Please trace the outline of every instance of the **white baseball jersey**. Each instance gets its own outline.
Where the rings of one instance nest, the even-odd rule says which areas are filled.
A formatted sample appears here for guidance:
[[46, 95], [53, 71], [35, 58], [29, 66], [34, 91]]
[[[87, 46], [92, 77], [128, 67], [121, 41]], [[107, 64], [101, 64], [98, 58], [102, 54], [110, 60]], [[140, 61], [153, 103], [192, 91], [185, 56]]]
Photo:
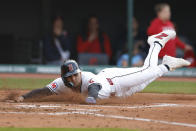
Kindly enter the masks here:
[[[107, 98], [111, 95], [110, 94], [112, 91], [110, 87], [110, 84], [105, 77], [102, 77], [102, 75], [96, 75], [90, 72], [85, 72], [83, 71], [81, 72], [82, 76], [82, 80], [81, 93], [87, 92], [88, 91], [88, 87], [89, 85], [94, 83], [98, 83], [102, 85], [102, 89], [99, 91], [98, 96], [100, 98]], [[65, 86], [65, 85], [61, 77], [56, 79], [55, 80], [46, 86], [46, 87], [50, 89], [50, 91], [56, 94], [60, 94], [66, 92], [69, 88]]]
[[[66, 87], [61, 77], [60, 77], [56, 79], [45, 87], [49, 88], [53, 93], [57, 94], [60, 94], [66, 92], [66, 91], [68, 87]], [[96, 76], [92, 73], [90, 72], [81, 72], [82, 78], [82, 82], [81, 91], [82, 93], [87, 91], [88, 89], [89, 81]]]

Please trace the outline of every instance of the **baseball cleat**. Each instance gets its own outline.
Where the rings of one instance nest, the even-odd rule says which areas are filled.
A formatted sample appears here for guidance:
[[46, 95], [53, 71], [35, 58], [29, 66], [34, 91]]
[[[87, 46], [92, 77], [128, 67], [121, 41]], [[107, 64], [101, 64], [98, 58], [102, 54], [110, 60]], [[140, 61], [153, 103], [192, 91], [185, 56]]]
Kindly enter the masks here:
[[177, 69], [175, 68], [179, 68], [185, 66], [189, 66], [191, 63], [188, 61], [181, 58], [177, 58], [165, 55], [163, 58], [163, 60], [162, 64], [165, 64], [169, 66], [170, 70], [171, 71]]
[[176, 32], [175, 31], [170, 29], [171, 30], [165, 30], [161, 32], [158, 34], [153, 35], [148, 37], [148, 41], [147, 41], [150, 46], [154, 44], [155, 43], [159, 44], [163, 49], [165, 45], [170, 39], [175, 38], [176, 34]]

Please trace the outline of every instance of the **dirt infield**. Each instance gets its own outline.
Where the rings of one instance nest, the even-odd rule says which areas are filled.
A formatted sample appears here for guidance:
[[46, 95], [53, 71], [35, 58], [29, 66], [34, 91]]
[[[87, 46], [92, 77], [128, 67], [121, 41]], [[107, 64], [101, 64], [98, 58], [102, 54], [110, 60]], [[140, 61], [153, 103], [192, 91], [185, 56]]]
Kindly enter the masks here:
[[[113, 98], [105, 100], [98, 101], [97, 105], [86, 105], [84, 101], [85, 97], [79, 94], [72, 93], [61, 96], [53, 96], [42, 99], [39, 99], [22, 103], [14, 103], [12, 100], [16, 97], [28, 91], [22, 90], [0, 90], [0, 127], [55, 127], [59, 128], [64, 127], [69, 128], [97, 128], [101, 127], [105, 128], [109, 127], [114, 128], [118, 128], [139, 129], [153, 131], [176, 131], [196, 131], [196, 95], [168, 94], [139, 93], [127, 98]], [[0, 74], [0, 78], [56, 78], [60, 75], [30, 74]], [[196, 78], [169, 78], [165, 77], [157, 80], [161, 81], [196, 81]]]
[[43, 99], [38, 102], [13, 103], [8, 100], [26, 92], [27, 91], [10, 90], [0, 91], [0, 127], [55, 127], [59, 128], [64, 127], [94, 128], [103, 127], [119, 128], [140, 129], [156, 131], [163, 131], [167, 130], [172, 131], [178, 130], [179, 131], [192, 131], [196, 130], [196, 95], [176, 95], [144, 93], [139, 93], [125, 99], [113, 98], [106, 100], [98, 101], [98, 104], [94, 105], [85, 105], [83, 101], [83, 97], [76, 94], [67, 94], [65, 98], [65, 96], [54, 96]]

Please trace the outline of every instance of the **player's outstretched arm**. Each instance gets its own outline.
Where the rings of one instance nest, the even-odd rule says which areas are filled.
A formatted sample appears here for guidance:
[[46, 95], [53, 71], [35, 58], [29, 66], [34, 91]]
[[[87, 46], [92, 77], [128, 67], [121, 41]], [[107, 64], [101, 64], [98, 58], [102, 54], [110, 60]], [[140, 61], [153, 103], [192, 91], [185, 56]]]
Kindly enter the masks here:
[[98, 93], [101, 88], [102, 88], [100, 84], [96, 83], [92, 83], [94, 84], [89, 85], [88, 90], [88, 97], [86, 98], [86, 102], [90, 104], [95, 104], [96, 102], [97, 97], [98, 99]]
[[33, 90], [28, 93], [25, 94], [21, 96], [16, 99], [16, 102], [21, 102], [27, 99], [31, 99], [38, 98], [51, 95], [53, 94], [50, 90], [49, 88], [45, 87], [43, 88]]

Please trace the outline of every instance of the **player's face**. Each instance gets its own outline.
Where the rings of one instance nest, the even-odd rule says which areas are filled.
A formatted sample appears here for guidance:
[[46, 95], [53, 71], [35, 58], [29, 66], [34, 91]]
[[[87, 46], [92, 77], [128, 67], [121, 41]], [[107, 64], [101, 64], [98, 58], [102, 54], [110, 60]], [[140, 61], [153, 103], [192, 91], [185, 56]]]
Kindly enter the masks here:
[[78, 74], [75, 74], [66, 78], [68, 82], [72, 82], [74, 85], [74, 87], [80, 87], [81, 85], [81, 81], [82, 81], [81, 77], [81, 73], [76, 73]]
[[165, 6], [159, 13], [159, 17], [163, 20], [165, 21], [170, 20], [171, 14], [170, 7], [169, 6]]

